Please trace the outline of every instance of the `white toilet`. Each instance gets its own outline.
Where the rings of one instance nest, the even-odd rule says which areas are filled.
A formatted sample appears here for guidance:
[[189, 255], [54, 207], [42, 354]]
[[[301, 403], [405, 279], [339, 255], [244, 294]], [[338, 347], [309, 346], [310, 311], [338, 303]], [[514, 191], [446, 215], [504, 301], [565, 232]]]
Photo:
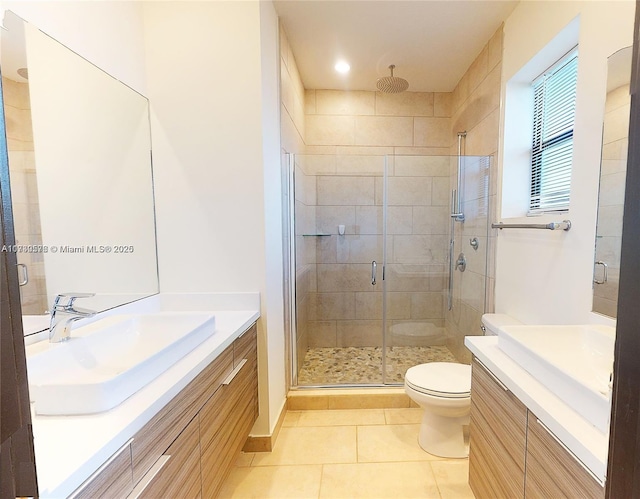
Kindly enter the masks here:
[[464, 439], [463, 426], [469, 424], [471, 376], [471, 366], [463, 364], [446, 362], [433, 362], [415, 366], [408, 369], [405, 375], [405, 391], [409, 397], [419, 405], [424, 411], [419, 437], [419, 444], [425, 451], [437, 456], [451, 458], [464, 458], [469, 454]]
[[[419, 437], [419, 444], [425, 451], [437, 456], [451, 458], [463, 458], [468, 456], [468, 447], [465, 443], [463, 426], [469, 425], [471, 377], [471, 366], [459, 363], [443, 362], [434, 362], [415, 366], [408, 369], [405, 375], [405, 391], [409, 397], [419, 405], [424, 411]], [[485, 314], [482, 318], [483, 331], [488, 335], [495, 334], [499, 326], [519, 323], [519, 321], [502, 314]]]

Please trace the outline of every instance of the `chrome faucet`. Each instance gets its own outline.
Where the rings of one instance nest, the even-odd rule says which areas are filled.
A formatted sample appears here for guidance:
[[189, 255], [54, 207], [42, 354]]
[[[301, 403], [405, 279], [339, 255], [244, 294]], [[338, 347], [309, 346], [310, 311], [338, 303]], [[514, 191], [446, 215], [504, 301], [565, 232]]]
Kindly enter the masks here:
[[72, 292], [68, 293], [63, 293], [56, 296], [51, 312], [51, 318], [49, 332], [49, 341], [53, 343], [63, 342], [70, 338], [71, 324], [80, 319], [94, 316], [96, 312], [92, 310], [74, 307], [74, 301], [78, 298], [86, 298], [95, 296], [95, 293], [77, 293]]

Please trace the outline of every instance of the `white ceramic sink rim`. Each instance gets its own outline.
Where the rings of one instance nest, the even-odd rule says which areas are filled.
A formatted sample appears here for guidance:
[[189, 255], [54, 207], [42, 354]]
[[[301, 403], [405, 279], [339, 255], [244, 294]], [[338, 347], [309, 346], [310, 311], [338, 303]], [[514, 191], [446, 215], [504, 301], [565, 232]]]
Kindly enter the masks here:
[[30, 391], [36, 412], [43, 415], [60, 415], [91, 414], [106, 411], [120, 404], [130, 396], [165, 371], [215, 332], [215, 318], [213, 314], [195, 312], [162, 312], [153, 314], [134, 314], [109, 317], [72, 331], [71, 340], [53, 345], [45, 341], [33, 349], [27, 360]]
[[498, 331], [498, 346], [553, 393], [602, 432], [608, 431], [610, 411], [609, 378], [613, 364], [613, 353], [615, 337], [615, 329], [609, 326], [597, 325], [566, 325], [544, 326], [522, 325], [522, 326], [501, 326]]

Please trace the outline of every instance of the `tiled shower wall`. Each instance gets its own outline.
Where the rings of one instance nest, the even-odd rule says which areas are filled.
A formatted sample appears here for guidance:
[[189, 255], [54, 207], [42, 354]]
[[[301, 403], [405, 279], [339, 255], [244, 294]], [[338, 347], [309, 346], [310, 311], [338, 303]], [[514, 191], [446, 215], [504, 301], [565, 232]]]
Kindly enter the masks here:
[[[616, 317], [620, 268], [620, 258], [627, 158], [630, 105], [629, 85], [624, 85], [609, 92], [606, 99], [603, 132], [603, 142], [598, 210], [596, 249], [595, 260], [605, 262], [608, 266], [608, 280], [603, 284], [594, 284], [593, 310], [611, 317]], [[599, 279], [602, 279], [601, 267], [596, 267]]]
[[[20, 245], [43, 245], [42, 239], [36, 175], [29, 92], [28, 83], [19, 83], [4, 77], [2, 79], [11, 184], [11, 189], [16, 242]], [[23, 314], [42, 315], [48, 307], [47, 303], [43, 256], [41, 252], [32, 252], [22, 251], [17, 254], [17, 263], [27, 265], [29, 279], [28, 283], [20, 288]], [[22, 280], [21, 272], [18, 279]]]
[[[503, 31], [501, 26], [492, 37], [471, 65], [454, 90], [452, 100], [451, 155], [457, 155], [457, 132], [467, 131], [462, 151], [465, 156], [491, 156], [490, 166], [486, 161], [472, 161], [468, 162], [465, 197], [469, 204], [465, 207], [467, 218], [465, 222], [455, 224], [455, 258], [462, 250], [467, 258], [467, 270], [463, 273], [456, 271], [454, 275], [454, 300], [452, 309], [446, 316], [449, 348], [459, 361], [470, 362], [470, 354], [463, 343], [464, 336], [480, 334], [481, 317], [484, 310], [491, 313], [494, 309], [495, 269], [495, 240], [497, 229], [490, 230], [487, 238], [487, 224], [496, 221], [497, 163], [499, 132], [502, 49]], [[479, 251], [474, 251], [469, 242], [472, 237], [478, 237]], [[452, 185], [455, 185], [456, 167], [451, 166]], [[487, 168], [490, 168], [490, 184], [486, 183]], [[482, 206], [488, 206], [488, 212], [482, 212]], [[488, 252], [488, 266], [483, 256]], [[486, 290], [484, 285], [486, 276]]]

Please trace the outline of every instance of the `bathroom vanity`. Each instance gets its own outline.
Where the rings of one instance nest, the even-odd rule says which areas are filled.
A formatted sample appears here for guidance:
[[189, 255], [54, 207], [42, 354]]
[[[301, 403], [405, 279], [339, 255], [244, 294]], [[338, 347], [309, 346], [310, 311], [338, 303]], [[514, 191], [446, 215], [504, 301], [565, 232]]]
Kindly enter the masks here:
[[[36, 413], [37, 403], [32, 404], [34, 439], [40, 496], [57, 498], [134, 497], [215, 497], [239, 453], [258, 415], [256, 327], [258, 303], [257, 298], [238, 310], [219, 310], [201, 301], [186, 305], [178, 299], [168, 299], [160, 295], [149, 299], [145, 313], [166, 313], [168, 309], [182, 312], [209, 310], [215, 315], [215, 330], [207, 338], [150, 382], [112, 409], [93, 414], [61, 415], [41, 415]], [[39, 346], [35, 344], [27, 347], [27, 355]], [[100, 321], [83, 327], [90, 328]]]
[[477, 498], [568, 497], [603, 498], [608, 444], [608, 432], [600, 430], [579, 413], [569, 399], [560, 398], [499, 348], [497, 337], [467, 337], [465, 343], [474, 355], [472, 367], [470, 439], [469, 462], [469, 484]]

